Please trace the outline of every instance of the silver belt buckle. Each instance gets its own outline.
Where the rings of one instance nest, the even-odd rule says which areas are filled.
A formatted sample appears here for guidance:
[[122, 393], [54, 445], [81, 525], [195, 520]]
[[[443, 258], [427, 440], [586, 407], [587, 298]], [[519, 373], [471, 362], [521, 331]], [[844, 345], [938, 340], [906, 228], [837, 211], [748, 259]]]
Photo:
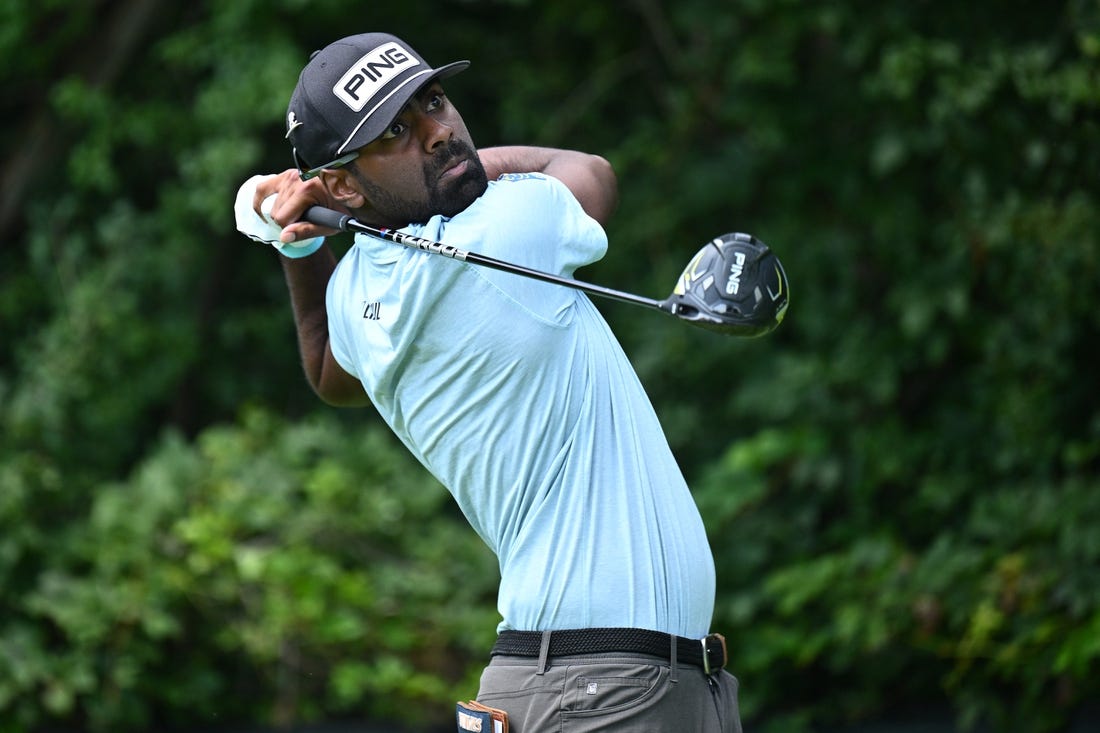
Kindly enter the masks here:
[[[723, 635], [714, 633], [701, 639], [702, 649], [703, 668], [706, 675], [710, 675], [719, 671], [725, 666], [727, 659], [727, 650], [726, 641]], [[721, 662], [712, 667], [710, 653], [711, 655], [712, 644], [717, 644], [717, 648], [721, 650]]]

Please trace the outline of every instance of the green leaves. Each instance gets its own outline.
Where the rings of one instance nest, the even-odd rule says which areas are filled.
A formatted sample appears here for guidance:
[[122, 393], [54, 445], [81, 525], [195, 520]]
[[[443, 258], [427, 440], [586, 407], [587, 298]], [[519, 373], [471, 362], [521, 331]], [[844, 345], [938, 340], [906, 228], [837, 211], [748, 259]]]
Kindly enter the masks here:
[[[17, 615], [5, 624], [3, 652], [11, 675], [0, 689], [0, 703], [29, 721], [42, 714], [66, 719], [83, 710], [97, 730], [143, 722], [173, 709], [175, 697], [152, 692], [164, 680], [189, 680], [184, 687], [204, 697], [185, 701], [193, 720], [232, 714], [293, 721], [364, 707], [363, 695], [419, 703], [430, 716], [478, 671], [472, 660], [489, 646], [497, 619], [493, 606], [497, 576], [495, 561], [477, 537], [463, 527], [446, 491], [411, 464], [403, 449], [378, 427], [349, 431], [331, 419], [313, 419], [291, 426], [265, 412], [250, 411], [239, 425], [209, 430], [194, 447], [168, 435], [128, 481], [96, 487], [87, 523], [70, 525], [53, 542], [48, 566], [21, 600], [11, 599]], [[33, 629], [44, 626], [66, 639], [66, 651], [53, 650]], [[218, 698], [230, 688], [249, 692], [235, 709]], [[445, 666], [424, 666], [443, 650], [455, 656]], [[380, 701], [373, 714], [389, 715], [397, 709]]]
[[[747, 720], [761, 730], [807, 730], [946, 698], [959, 719], [1011, 730], [1054, 730], [1098, 690], [1100, 418], [1096, 397], [1100, 223], [1094, 178], [1100, 167], [1100, 12], [1094, 2], [1071, 0], [1037, 11], [1026, 2], [989, 6], [902, 3], [634, 2], [619, 8], [575, 0], [382, 4], [377, 10], [434, 62], [470, 57], [473, 67], [446, 84], [479, 145], [540, 142], [598, 152], [615, 163], [622, 203], [609, 228], [610, 254], [579, 277], [661, 297], [702, 243], [726, 231], [750, 231], [780, 255], [795, 293], [787, 321], [764, 340], [728, 340], [617, 304], [600, 305], [637, 367], [703, 511], [719, 575], [715, 628], [729, 637]], [[7, 246], [0, 273], [0, 634], [0, 720], [22, 729], [57, 725], [142, 731], [154, 717], [188, 726], [237, 720], [282, 722], [413, 709], [445, 717], [455, 696], [470, 696], [493, 635], [496, 564], [445, 494], [365, 410], [338, 414], [318, 404], [303, 380], [276, 255], [234, 233], [230, 205], [239, 182], [289, 165], [282, 121], [290, 89], [308, 55], [362, 15], [346, 1], [240, 1], [159, 7], [10, 2], [0, 10], [0, 56], [9, 102], [0, 221]]]

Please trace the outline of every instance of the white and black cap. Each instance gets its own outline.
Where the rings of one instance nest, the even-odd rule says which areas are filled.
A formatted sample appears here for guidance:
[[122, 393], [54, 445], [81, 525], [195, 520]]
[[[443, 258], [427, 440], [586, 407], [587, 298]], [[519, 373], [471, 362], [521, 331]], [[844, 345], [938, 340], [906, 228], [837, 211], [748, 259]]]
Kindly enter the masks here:
[[431, 80], [447, 77], [467, 68], [470, 61], [460, 61], [434, 68], [406, 43], [393, 35], [382, 33], [366, 33], [343, 38], [314, 53], [301, 73], [287, 109], [287, 137], [293, 148], [295, 162], [303, 178], [313, 177], [320, 169], [343, 165], [355, 157], [354, 152], [379, 137], [416, 93]]

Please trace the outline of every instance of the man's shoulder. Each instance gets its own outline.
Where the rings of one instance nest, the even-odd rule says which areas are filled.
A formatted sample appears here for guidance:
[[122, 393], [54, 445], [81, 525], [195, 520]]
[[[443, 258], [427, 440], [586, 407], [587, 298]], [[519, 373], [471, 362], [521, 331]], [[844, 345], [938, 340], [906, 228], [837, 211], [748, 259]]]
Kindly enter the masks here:
[[544, 234], [549, 231], [559, 232], [573, 228], [575, 222], [587, 218], [583, 209], [565, 184], [555, 177], [539, 172], [521, 172], [503, 174], [489, 183], [489, 187], [482, 197], [456, 218], [471, 222], [486, 217], [493, 219], [493, 228], [500, 228], [504, 231], [513, 231], [512, 227], [521, 225], [530, 230], [539, 230]]

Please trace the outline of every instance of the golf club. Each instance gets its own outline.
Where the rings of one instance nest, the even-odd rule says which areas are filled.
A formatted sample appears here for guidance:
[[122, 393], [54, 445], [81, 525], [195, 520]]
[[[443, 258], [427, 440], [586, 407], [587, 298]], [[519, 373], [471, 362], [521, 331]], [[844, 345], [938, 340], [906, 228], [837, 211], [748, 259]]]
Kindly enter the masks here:
[[601, 297], [656, 309], [703, 328], [734, 336], [757, 337], [773, 331], [784, 318], [789, 302], [789, 290], [786, 275], [778, 259], [764, 243], [748, 234], [730, 233], [715, 238], [702, 247], [681, 274], [671, 295], [663, 300], [648, 298], [532, 269], [397, 231], [369, 226], [346, 214], [314, 205], [305, 212], [305, 219], [316, 225], [347, 232], [360, 232], [408, 247], [546, 282], [562, 285]]

